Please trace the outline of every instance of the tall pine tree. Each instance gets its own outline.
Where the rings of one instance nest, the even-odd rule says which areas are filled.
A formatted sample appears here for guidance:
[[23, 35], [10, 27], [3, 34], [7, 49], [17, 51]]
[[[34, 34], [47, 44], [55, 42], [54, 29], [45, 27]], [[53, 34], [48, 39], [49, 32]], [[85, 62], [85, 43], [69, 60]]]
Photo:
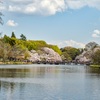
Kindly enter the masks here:
[[26, 36], [22, 34], [20, 35], [20, 39], [26, 41]]
[[14, 33], [13, 31], [11, 37], [12, 38], [16, 38], [15, 34]]

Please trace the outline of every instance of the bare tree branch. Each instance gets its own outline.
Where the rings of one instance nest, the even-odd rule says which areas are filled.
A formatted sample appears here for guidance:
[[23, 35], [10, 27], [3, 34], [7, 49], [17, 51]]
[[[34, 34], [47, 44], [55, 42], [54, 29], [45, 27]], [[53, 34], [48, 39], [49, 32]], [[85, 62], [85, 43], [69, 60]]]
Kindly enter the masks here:
[[[4, 23], [2, 17], [3, 15], [1, 11], [0, 12], [0, 24], [4, 25], [2, 24]], [[0, 4], [1, 3], [3, 2], [0, 0]]]

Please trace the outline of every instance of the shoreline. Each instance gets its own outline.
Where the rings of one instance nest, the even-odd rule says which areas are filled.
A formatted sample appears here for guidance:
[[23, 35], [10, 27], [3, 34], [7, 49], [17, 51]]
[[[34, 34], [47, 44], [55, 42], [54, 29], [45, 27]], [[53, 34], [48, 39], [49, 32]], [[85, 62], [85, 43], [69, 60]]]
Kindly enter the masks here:
[[100, 68], [100, 65], [90, 65], [91, 68]]

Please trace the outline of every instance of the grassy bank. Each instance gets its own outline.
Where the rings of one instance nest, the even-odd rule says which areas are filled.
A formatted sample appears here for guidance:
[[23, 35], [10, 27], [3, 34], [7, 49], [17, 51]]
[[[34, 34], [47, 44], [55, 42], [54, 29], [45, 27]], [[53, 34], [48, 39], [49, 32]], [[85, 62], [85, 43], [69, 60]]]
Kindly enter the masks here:
[[1, 66], [3, 64], [9, 64], [7, 65], [12, 64], [33, 64], [30, 62], [16, 62], [10, 61], [12, 62], [0, 62]]
[[100, 68], [100, 65], [90, 65], [90, 67], [95, 68]]

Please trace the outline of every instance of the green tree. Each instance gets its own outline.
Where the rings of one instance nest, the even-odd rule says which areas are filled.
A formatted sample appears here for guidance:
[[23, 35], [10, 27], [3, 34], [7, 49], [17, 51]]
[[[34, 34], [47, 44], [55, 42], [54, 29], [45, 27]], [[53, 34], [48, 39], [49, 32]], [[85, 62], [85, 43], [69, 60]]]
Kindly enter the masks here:
[[10, 38], [9, 43], [12, 47], [13, 46], [16, 44], [16, 39], [14, 38]]
[[4, 35], [3, 40], [5, 43], [9, 43], [10, 41], [10, 37], [6, 35]]
[[100, 50], [97, 50], [92, 56], [93, 63], [99, 65], [100, 65]]
[[67, 52], [63, 52], [61, 56], [63, 61], [71, 61], [72, 59], [68, 53]]
[[16, 38], [15, 34], [14, 33], [13, 31], [11, 37], [12, 38]]
[[72, 47], [63, 47], [65, 48], [61, 48], [62, 53], [63, 52], [65, 52], [72, 58], [70, 59], [74, 60], [76, 56], [80, 54], [80, 50], [76, 48]]
[[17, 39], [12, 37], [13, 38], [8, 37], [10, 36], [4, 35], [3, 40], [3, 42], [8, 43], [12, 46], [14, 46], [16, 43]]
[[20, 39], [26, 41], [26, 36], [22, 34], [20, 35]]

